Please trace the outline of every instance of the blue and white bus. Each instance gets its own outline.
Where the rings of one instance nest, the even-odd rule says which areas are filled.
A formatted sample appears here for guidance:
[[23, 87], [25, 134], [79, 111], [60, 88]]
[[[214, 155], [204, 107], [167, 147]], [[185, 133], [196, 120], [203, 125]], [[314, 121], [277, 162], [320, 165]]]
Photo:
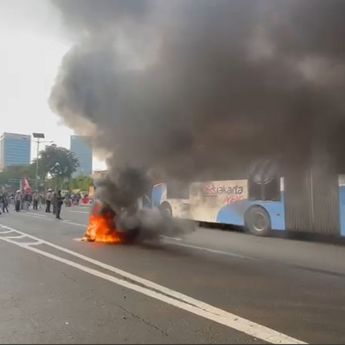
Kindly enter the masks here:
[[326, 173], [316, 169], [309, 169], [300, 173], [288, 174], [284, 177], [275, 174], [267, 168], [263, 168], [264, 174], [253, 174], [249, 177], [244, 179], [206, 181], [189, 183], [184, 189], [184, 197], [176, 197], [176, 190], [169, 190], [169, 183], [159, 183], [154, 186], [152, 192], [152, 206], [158, 208], [174, 217], [190, 219], [199, 222], [226, 224], [240, 226], [247, 229], [255, 235], [264, 236], [269, 234], [272, 230], [281, 231], [294, 231], [308, 233], [316, 233], [334, 236], [345, 236], [345, 175], [337, 175]]

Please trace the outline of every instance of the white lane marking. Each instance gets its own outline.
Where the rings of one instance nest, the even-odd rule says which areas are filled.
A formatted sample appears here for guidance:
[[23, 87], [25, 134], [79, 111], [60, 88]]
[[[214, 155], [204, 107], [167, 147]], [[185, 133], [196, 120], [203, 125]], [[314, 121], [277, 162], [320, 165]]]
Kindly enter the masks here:
[[[306, 344], [298, 339], [293, 338], [269, 328], [243, 318], [198, 300], [127, 272], [77, 253], [30, 235], [24, 233], [20, 231], [6, 226], [2, 226], [3, 228], [27, 235], [28, 237], [74, 256], [116, 273], [125, 278], [130, 278], [132, 282], [112, 276], [64, 258], [60, 257], [39, 249], [31, 247], [30, 244], [19, 243], [5, 237], [0, 239], [59, 262], [75, 268], [99, 278], [103, 279], [166, 303], [199, 316], [213, 321], [241, 332], [253, 337], [275, 344]], [[138, 286], [135, 282], [142, 284]]]
[[178, 237], [167, 236], [165, 235], [161, 235], [162, 238], [175, 240], [176, 241], [182, 241], [182, 238]]
[[165, 239], [169, 239], [166, 243], [177, 246], [194, 249], [211, 253], [221, 255], [245, 259], [255, 260], [255, 258], [248, 256], [241, 255], [236, 253], [219, 250], [211, 249], [212, 248], [203, 247], [185, 243], [181, 243], [170, 241], [169, 240], [170, 239], [176, 240], [174, 238], [170, 237], [164, 236]]
[[6, 230], [4, 231], [0, 231], [0, 234], [4, 234], [11, 233], [14, 231], [12, 230]]
[[87, 224], [78, 223], [67, 220], [63, 220], [63, 224], [64, 223], [71, 225], [79, 226], [85, 228], [87, 227]]
[[19, 239], [26, 238], [27, 236], [23, 234], [18, 234], [20, 235], [8, 236], [4, 236], [4, 238], [9, 239]]
[[84, 214], [88, 214], [91, 212], [85, 211], [79, 211], [69, 210], [66, 212], [77, 213]]
[[38, 216], [34, 214], [26, 213], [21, 213], [20, 216], [24, 216], [33, 218], [38, 219], [46, 220], [49, 221], [53, 219], [49, 218], [47, 217], [49, 216]]
[[22, 213], [23, 214], [28, 214], [28, 213], [35, 216], [40, 217], [47, 217], [47, 216], [46, 214], [42, 214], [30, 211], [27, 211]]
[[[241, 259], [258, 260], [253, 257], [241, 255], [236, 253], [219, 250], [194, 245], [185, 243], [176, 242], [168, 241], [171, 240], [178, 241], [182, 241], [182, 238], [162, 235], [161, 237], [164, 239], [168, 240], [167, 244], [169, 244], [186, 248], [189, 248], [214, 254], [226, 256], [239, 258]], [[85, 224], [69, 221], [71, 220], [63, 220], [63, 223], [85, 228], [87, 227], [87, 224]], [[44, 220], [54, 220], [52, 219], [48, 218]], [[78, 239], [74, 239], [77, 240], [78, 242]]]
[[[56, 221], [55, 217], [43, 216], [38, 217], [35, 215], [34, 214], [22, 213], [21, 216], [27, 216], [36, 219], [40, 219], [48, 221]], [[69, 220], [63, 220], [62, 223], [66, 223], [66, 224], [78, 226], [83, 227], [87, 227], [87, 224], [84, 224], [73, 222]]]

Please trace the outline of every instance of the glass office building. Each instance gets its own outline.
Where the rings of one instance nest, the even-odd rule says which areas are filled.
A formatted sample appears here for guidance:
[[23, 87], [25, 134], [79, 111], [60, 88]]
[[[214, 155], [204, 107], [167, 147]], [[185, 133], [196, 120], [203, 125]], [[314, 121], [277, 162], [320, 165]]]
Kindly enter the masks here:
[[70, 142], [70, 149], [78, 160], [80, 165], [77, 170], [74, 174], [74, 176], [90, 176], [92, 173], [92, 162], [93, 156], [91, 140], [89, 137], [73, 135]]
[[0, 171], [7, 167], [12, 166], [18, 166], [29, 165], [31, 160], [31, 136], [27, 135], [11, 133], [3, 133], [0, 137]]

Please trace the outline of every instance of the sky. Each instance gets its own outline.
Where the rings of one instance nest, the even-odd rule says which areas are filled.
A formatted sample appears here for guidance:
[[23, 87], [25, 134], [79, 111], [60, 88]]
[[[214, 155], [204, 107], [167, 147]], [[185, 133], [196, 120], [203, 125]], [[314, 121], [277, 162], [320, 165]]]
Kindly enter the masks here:
[[[35, 132], [41, 132], [45, 134], [47, 140], [52, 141], [58, 145], [69, 148], [70, 142], [70, 135], [74, 134], [49, 107], [48, 98], [62, 59], [72, 44], [72, 38], [66, 34], [60, 15], [48, 0], [0, 0], [0, 133], [9, 132], [28, 134]], [[94, 170], [105, 169], [105, 163], [94, 158]], [[36, 149], [33, 142], [32, 156], [34, 160]]]

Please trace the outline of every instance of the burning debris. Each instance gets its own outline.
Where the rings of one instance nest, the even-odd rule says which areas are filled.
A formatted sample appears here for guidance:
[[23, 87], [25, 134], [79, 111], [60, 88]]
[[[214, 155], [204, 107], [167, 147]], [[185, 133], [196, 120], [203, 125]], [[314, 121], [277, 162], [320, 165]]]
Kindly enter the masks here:
[[[162, 235], [171, 236], [181, 236], [195, 230], [195, 225], [192, 221], [174, 219], [157, 209], [147, 209], [140, 207], [140, 198], [133, 198], [133, 202], [129, 203], [130, 199], [121, 197], [122, 191], [118, 194], [115, 192], [120, 190], [117, 184], [124, 177], [133, 176], [134, 172], [131, 169], [122, 171], [117, 182], [111, 181], [109, 176], [97, 181], [96, 195], [96, 199], [89, 218], [89, 224], [83, 239], [84, 241], [109, 243], [114, 244], [139, 243], [144, 241], [157, 242]], [[127, 187], [122, 188], [126, 191], [126, 196], [131, 194]], [[142, 183], [146, 179], [141, 179]], [[132, 187], [136, 184], [133, 182]]]
[[89, 218], [89, 224], [83, 240], [94, 242], [92, 241], [116, 244], [132, 242], [137, 237], [139, 221], [131, 222], [128, 219], [139, 211], [138, 206], [138, 200], [145, 191], [146, 181], [142, 174], [135, 170], [131, 169], [127, 169], [122, 171], [116, 176], [117, 180], [111, 180], [111, 175], [97, 181], [96, 191], [95, 195], [96, 199]]
[[97, 242], [113, 244], [122, 244], [129, 243], [133, 242], [136, 238], [138, 234], [139, 228], [121, 228], [123, 229], [118, 228], [117, 220], [117, 216], [115, 212], [107, 205], [98, 200], [97, 200], [94, 205], [89, 218], [89, 223], [85, 234], [83, 238], [84, 241], [93, 242]]
[[190, 232], [194, 230], [194, 223], [184, 220], [175, 220], [168, 216], [163, 214], [158, 210], [146, 209], [141, 207], [140, 202], [142, 195], [148, 193], [150, 188], [147, 177], [138, 170], [128, 168], [122, 170], [114, 175], [109, 175], [96, 181], [95, 200], [89, 219], [89, 224], [84, 239], [86, 241], [119, 244], [148, 241], [159, 241], [161, 235], [182, 235]]
[[115, 213], [108, 207], [104, 207], [101, 202], [97, 201], [94, 206], [89, 218], [89, 224], [86, 232], [83, 238], [84, 241], [95, 242], [110, 243], [114, 244], [123, 243], [123, 239], [116, 230]]

